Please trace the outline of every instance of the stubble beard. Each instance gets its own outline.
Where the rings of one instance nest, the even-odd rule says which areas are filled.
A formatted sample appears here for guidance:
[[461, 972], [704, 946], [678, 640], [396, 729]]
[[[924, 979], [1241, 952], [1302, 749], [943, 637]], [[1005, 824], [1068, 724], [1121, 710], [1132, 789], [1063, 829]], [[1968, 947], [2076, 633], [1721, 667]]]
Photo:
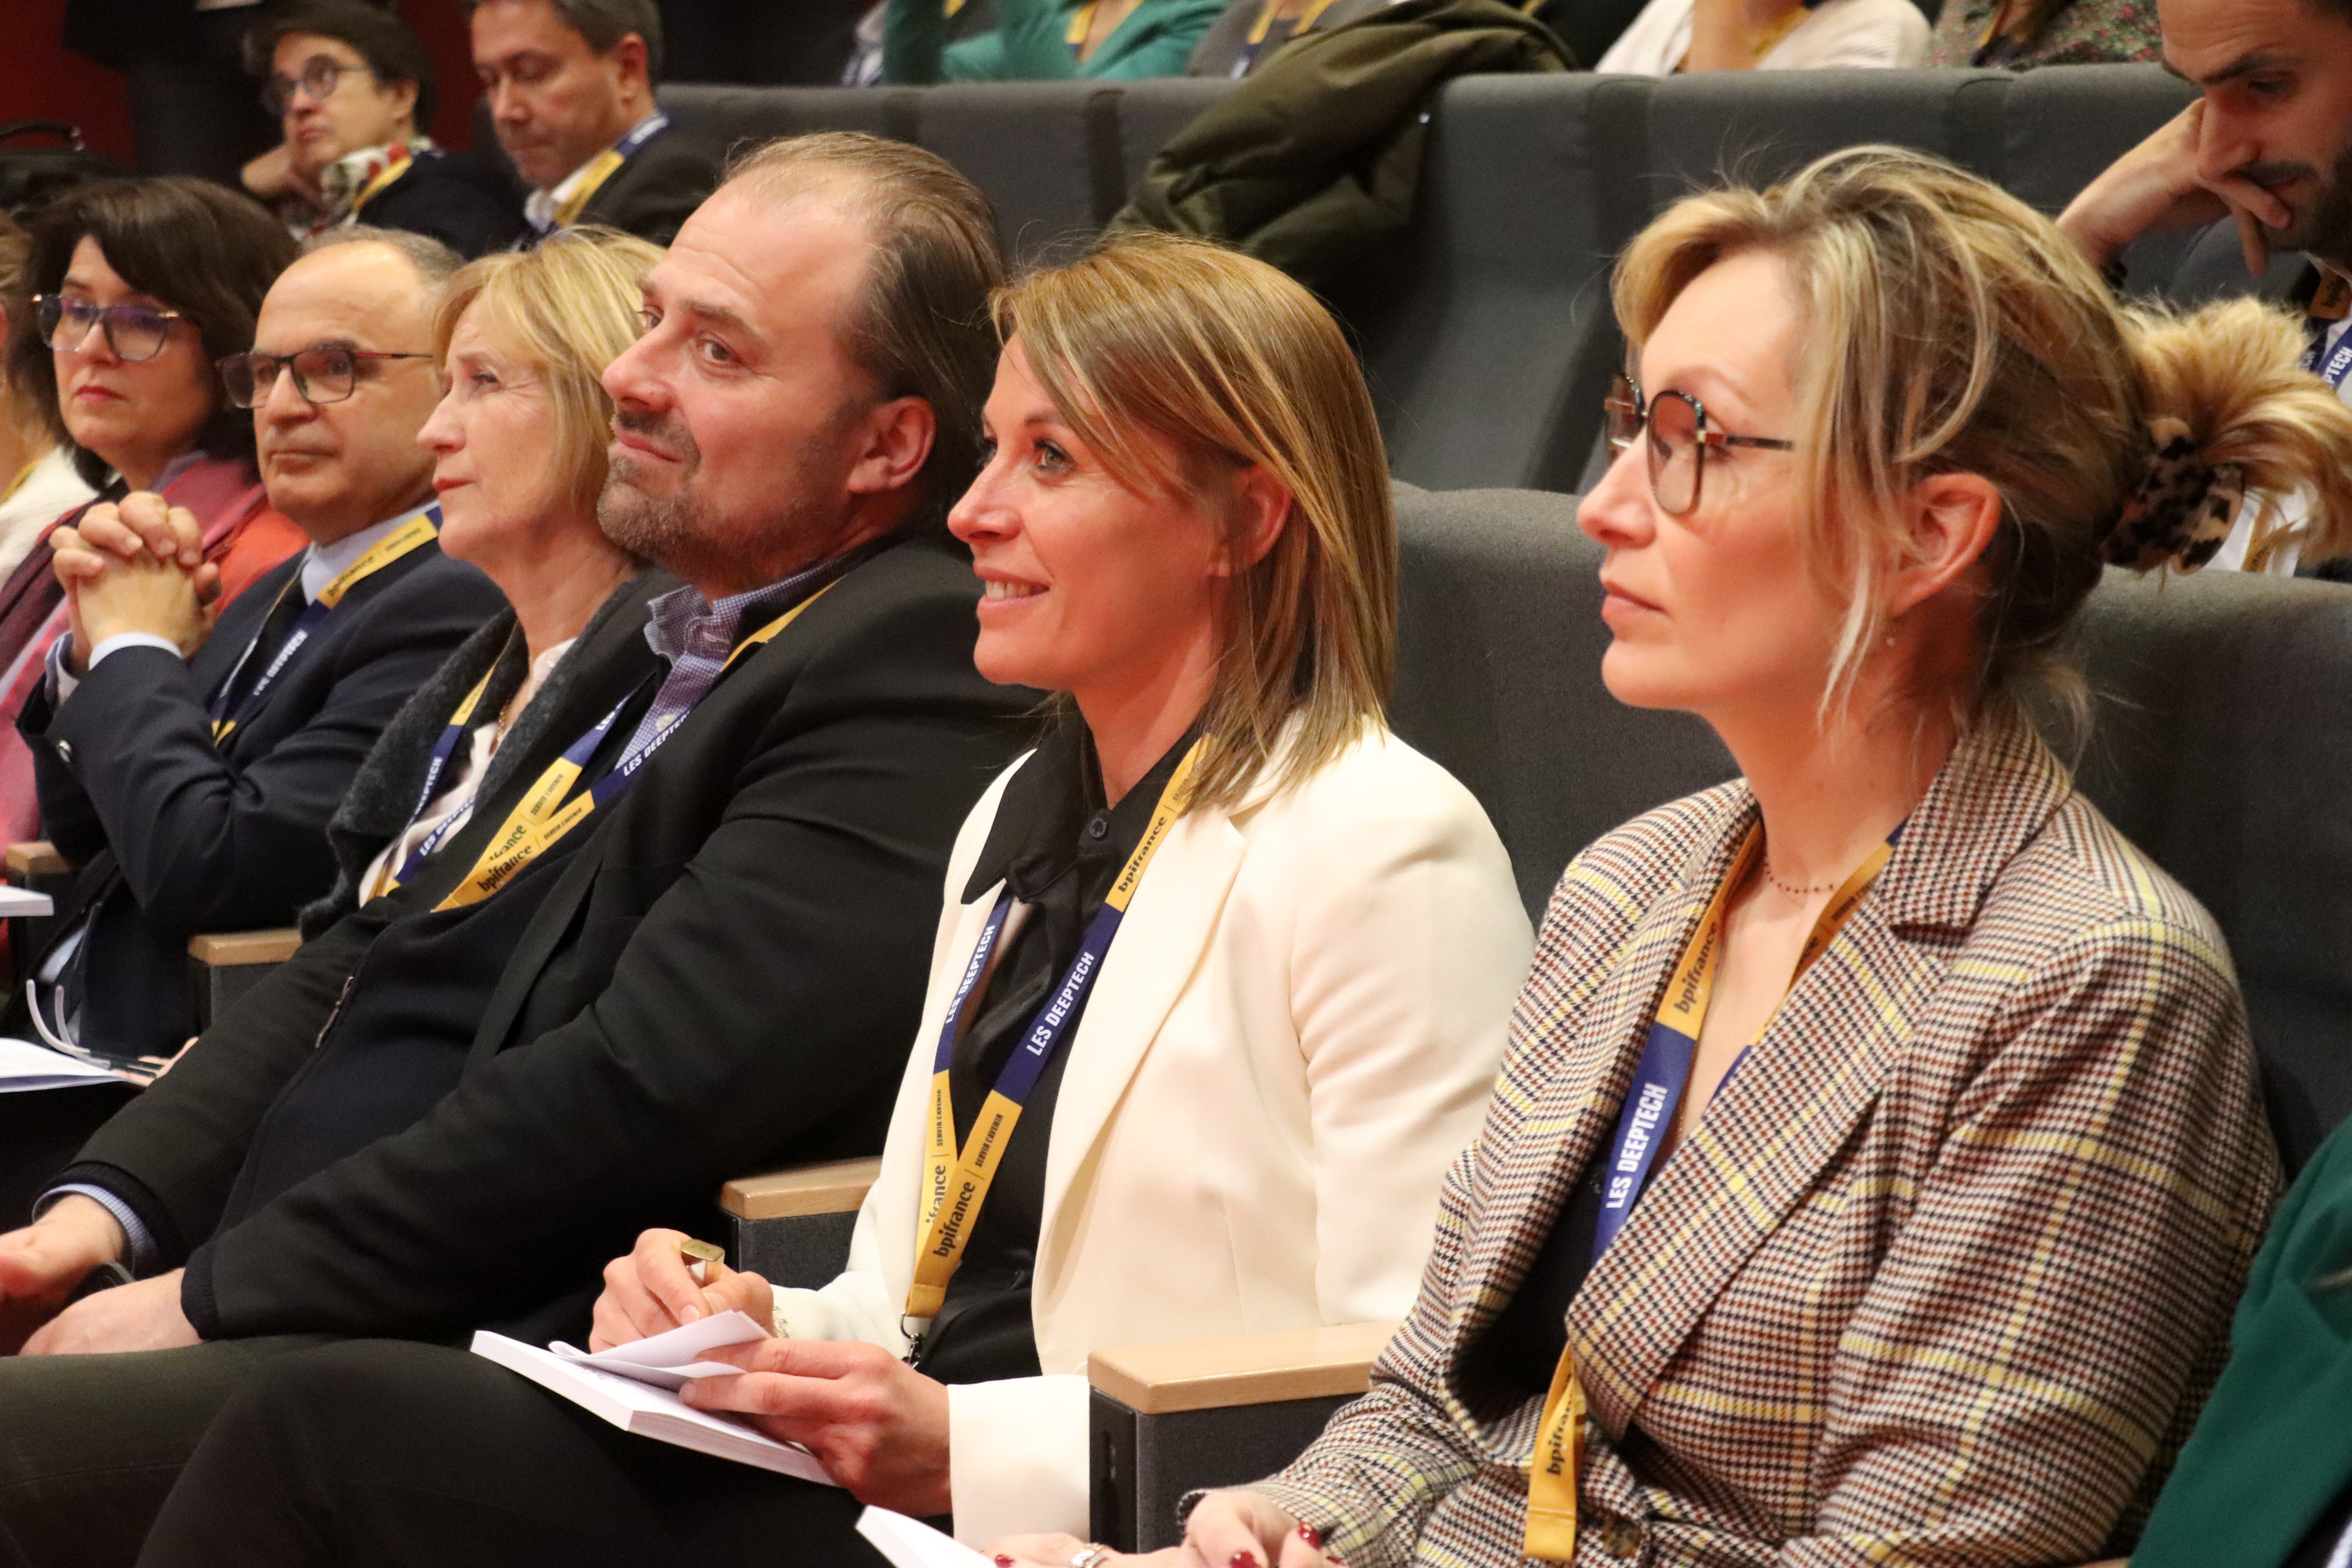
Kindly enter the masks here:
[[702, 458], [680, 419], [631, 416], [624, 411], [614, 423], [652, 437], [678, 458], [677, 487], [668, 494], [653, 494], [642, 485], [644, 467], [625, 454], [613, 455], [596, 510], [599, 525], [610, 542], [689, 582], [755, 579], [743, 585], [755, 586], [765, 573], [746, 564], [752, 558], [806, 555], [811, 563], [827, 552], [844, 520], [840, 504], [832, 502], [838, 482], [829, 482], [842, 467], [840, 430], [828, 430], [802, 449], [779, 451], [773, 461], [775, 510], [752, 525], [730, 525], [709, 514], [693, 493]]
[[2264, 236], [2273, 251], [2301, 251], [2341, 267], [2352, 262], [2352, 145], [2347, 145], [2325, 172], [2306, 171], [2319, 174], [2318, 186], [2302, 207], [2292, 214], [2290, 224], [2281, 229], [2264, 229]]

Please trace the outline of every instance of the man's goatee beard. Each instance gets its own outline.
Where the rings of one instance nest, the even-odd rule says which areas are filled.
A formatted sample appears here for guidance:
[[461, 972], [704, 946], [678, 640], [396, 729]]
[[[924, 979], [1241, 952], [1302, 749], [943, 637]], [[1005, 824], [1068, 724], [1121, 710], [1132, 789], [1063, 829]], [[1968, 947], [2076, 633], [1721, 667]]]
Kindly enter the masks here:
[[675, 559], [679, 546], [694, 541], [693, 507], [682, 494], [656, 499], [634, 487], [635, 465], [625, 458], [614, 458], [607, 482], [597, 501], [597, 519], [603, 531], [613, 543], [636, 556], [660, 563]]

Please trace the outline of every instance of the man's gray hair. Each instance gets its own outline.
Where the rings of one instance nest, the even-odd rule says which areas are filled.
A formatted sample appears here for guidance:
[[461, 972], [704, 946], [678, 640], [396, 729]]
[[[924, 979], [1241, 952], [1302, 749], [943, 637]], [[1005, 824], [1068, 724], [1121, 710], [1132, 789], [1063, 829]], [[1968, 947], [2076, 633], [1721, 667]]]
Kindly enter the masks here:
[[[661, 81], [664, 45], [660, 17], [654, 0], [546, 0], [562, 22], [582, 36], [594, 53], [607, 54], [625, 37], [634, 33], [644, 40], [647, 52], [646, 73], [649, 85]], [[466, 0], [469, 16], [484, 0]]]
[[464, 263], [464, 258], [445, 243], [425, 234], [362, 225], [345, 225], [312, 236], [303, 242], [301, 254], [308, 256], [340, 246], [357, 244], [378, 244], [394, 250], [409, 262], [429, 289], [439, 290]]

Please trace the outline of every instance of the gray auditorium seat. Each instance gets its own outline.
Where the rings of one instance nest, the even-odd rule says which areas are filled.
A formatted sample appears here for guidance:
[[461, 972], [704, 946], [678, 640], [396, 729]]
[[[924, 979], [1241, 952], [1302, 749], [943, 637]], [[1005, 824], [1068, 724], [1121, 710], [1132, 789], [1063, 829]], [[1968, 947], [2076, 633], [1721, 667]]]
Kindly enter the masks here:
[[1117, 106], [1121, 196], [1112, 212], [1136, 189], [1152, 155], [1178, 131], [1234, 86], [1227, 78], [1146, 78], [1125, 84]]
[[662, 88], [660, 101], [676, 123], [725, 148], [742, 142], [829, 130], [856, 131], [900, 141], [917, 140], [917, 108], [922, 89], [901, 88], [751, 88], [725, 85], [675, 84]]
[[1118, 88], [1087, 80], [942, 85], [919, 94], [915, 141], [948, 160], [991, 195], [1007, 258], [1016, 265], [1066, 254], [1073, 241], [1083, 242], [1099, 227], [1118, 194]]
[[1734, 772], [1729, 756], [1703, 722], [1687, 715], [1629, 709], [1608, 695], [1599, 665], [1611, 636], [1599, 616], [1601, 548], [1577, 531], [1574, 496], [1534, 490], [1417, 491], [1400, 487], [1398, 512], [1402, 564], [1398, 676], [1390, 711], [1397, 733], [1453, 772], [1481, 801], [1509, 851], [1523, 900], [1538, 920], [1567, 861], [1593, 839], [1646, 809], [1726, 779]]
[[[2053, 216], [2102, 170], [2179, 111], [2196, 94], [2195, 88], [2152, 64], [2048, 67], [2019, 75], [2005, 100], [2000, 163], [1991, 173], [2010, 192]], [[2160, 234], [2142, 240], [2126, 250], [2126, 260], [2138, 282], [2152, 288], [2169, 279], [2189, 237]]]
[[2273, 253], [2266, 271], [2258, 279], [2247, 270], [2241, 244], [2233, 225], [2215, 224], [2191, 236], [2168, 276], [2160, 262], [2142, 268], [2141, 252], [2155, 243], [2147, 240], [2126, 253], [2127, 289], [2134, 293], [2157, 293], [2175, 302], [2190, 306], [2247, 294], [2280, 301], [2286, 300], [2308, 262], [2301, 252]]
[[2141, 580], [2112, 571], [2079, 626], [2080, 657], [2098, 697], [2096, 725], [2079, 764], [2083, 788], [2116, 826], [2199, 897], [2227, 932], [2263, 1059], [2270, 1119], [2292, 1169], [2352, 1110], [2352, 586], [2211, 572], [2183, 579]]
[[[2273, 1127], [2292, 1166], [2352, 1110], [2352, 586], [2214, 572], [2154, 580], [2116, 571], [2095, 595], [2075, 634], [2075, 652], [2095, 695], [2093, 726], [2078, 761], [2080, 785], [2120, 829], [2204, 902], [2226, 932], [2249, 1005]], [[1598, 668], [1609, 635], [1598, 618], [1600, 549], [1573, 527], [1573, 497], [1507, 492], [1402, 492], [1398, 502], [1403, 572], [1399, 674], [1391, 716], [1397, 732], [1455, 773], [1485, 805], [1511, 854], [1523, 897], [1537, 914], [1565, 863], [1590, 840], [1643, 809], [1728, 776], [1730, 758], [1696, 719], [1626, 710], [1608, 695]], [[2055, 724], [2046, 727], [2063, 756], [2077, 751]]]
[[1595, 323], [1608, 321], [1607, 271], [1619, 241], [1611, 205], [1622, 173], [1595, 143], [1595, 130], [1648, 94], [1650, 83], [1579, 74], [1470, 77], [1447, 85], [1437, 104], [1418, 209], [1403, 240], [1334, 298], [1356, 332], [1389, 444], [1393, 473], [1433, 489], [1497, 485], [1565, 489], [1572, 484], [1583, 448], [1566, 449], [1558, 433], [1568, 423], [1590, 428], [1615, 360], [1587, 363]]

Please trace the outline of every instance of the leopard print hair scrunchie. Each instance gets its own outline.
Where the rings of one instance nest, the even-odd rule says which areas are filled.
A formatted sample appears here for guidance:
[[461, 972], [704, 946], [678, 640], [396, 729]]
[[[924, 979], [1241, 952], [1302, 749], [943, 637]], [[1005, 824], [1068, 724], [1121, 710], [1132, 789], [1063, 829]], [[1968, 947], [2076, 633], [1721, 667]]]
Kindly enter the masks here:
[[2189, 426], [2177, 418], [2160, 417], [2147, 426], [2151, 448], [2144, 478], [2126, 499], [2103, 545], [2104, 561], [2144, 572], [2170, 560], [2183, 572], [2193, 572], [2210, 560], [2229, 535], [2244, 496], [2243, 474], [2236, 464], [2208, 465], [2199, 460]]

